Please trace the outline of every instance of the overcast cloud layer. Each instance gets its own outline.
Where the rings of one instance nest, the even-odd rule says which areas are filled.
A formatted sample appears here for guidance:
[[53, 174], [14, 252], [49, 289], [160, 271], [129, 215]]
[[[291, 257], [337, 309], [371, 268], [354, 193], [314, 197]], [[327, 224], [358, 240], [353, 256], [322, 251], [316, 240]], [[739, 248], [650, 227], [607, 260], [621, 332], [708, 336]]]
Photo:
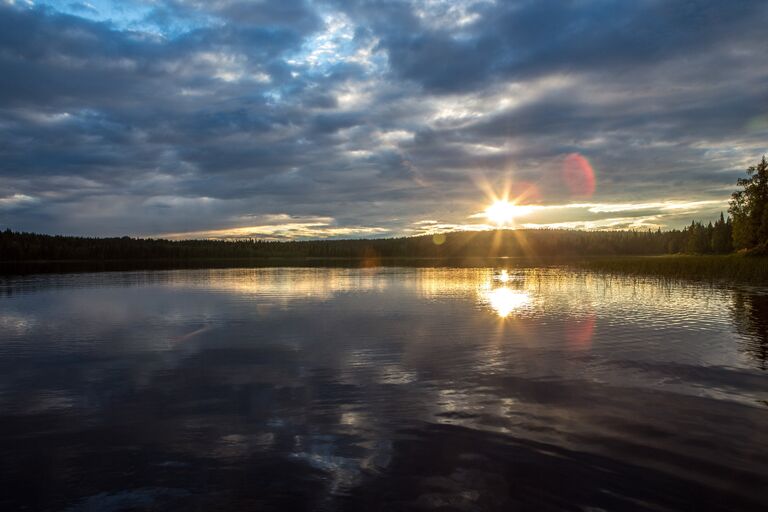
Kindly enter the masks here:
[[[768, 149], [768, 2], [761, 0], [520, 0], [323, 1], [149, 0], [31, 2], [0, 0], [0, 227], [41, 232], [91, 235], [258, 236], [278, 238], [387, 236], [481, 226], [489, 190], [498, 194], [510, 182], [513, 196], [524, 194], [517, 225], [582, 227], [679, 226], [695, 218], [708, 220], [725, 208], [736, 179]], [[563, 178], [563, 165], [571, 154], [584, 155], [595, 171], [595, 189], [574, 191]]]

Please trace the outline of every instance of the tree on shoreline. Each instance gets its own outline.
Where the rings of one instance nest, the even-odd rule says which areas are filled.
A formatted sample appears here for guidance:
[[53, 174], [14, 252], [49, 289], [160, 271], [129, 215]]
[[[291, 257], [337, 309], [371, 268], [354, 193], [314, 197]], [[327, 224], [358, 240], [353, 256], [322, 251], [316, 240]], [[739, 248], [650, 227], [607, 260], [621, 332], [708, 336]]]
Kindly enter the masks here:
[[719, 254], [729, 253], [733, 251], [732, 234], [732, 221], [730, 217], [726, 219], [721, 211], [720, 218], [714, 223], [711, 239], [711, 246], [712, 252]]
[[733, 251], [732, 236], [732, 230], [733, 226], [730, 216], [726, 219], [721, 211], [720, 218], [716, 220], [714, 224], [710, 222], [705, 226], [701, 222], [693, 221], [688, 227], [683, 230], [684, 238], [684, 246], [674, 249], [671, 246], [667, 252], [671, 253], [683, 252], [691, 254], [726, 254]]
[[733, 244], [735, 249], [757, 249], [764, 250], [768, 244], [768, 162], [764, 155], [758, 164], [747, 169], [748, 178], [740, 178], [736, 183], [744, 189], [733, 193], [730, 203], [729, 213], [733, 220]]

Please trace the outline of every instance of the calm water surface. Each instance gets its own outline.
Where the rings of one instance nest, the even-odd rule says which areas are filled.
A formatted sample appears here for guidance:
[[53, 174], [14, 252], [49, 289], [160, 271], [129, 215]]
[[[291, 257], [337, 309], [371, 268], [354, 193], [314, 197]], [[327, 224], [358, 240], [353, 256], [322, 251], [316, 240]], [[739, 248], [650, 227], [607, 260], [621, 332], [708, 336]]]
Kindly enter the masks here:
[[768, 297], [766, 290], [578, 273], [560, 269], [317, 269], [285, 268], [122, 272], [1, 278], [0, 284], [0, 510], [105, 511], [132, 510], [766, 510], [768, 502]]

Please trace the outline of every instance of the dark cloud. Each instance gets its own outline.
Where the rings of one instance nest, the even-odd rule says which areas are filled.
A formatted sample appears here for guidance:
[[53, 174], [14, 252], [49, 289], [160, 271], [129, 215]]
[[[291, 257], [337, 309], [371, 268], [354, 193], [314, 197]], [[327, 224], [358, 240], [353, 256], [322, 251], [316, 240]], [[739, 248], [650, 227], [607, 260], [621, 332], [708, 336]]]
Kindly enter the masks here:
[[[661, 0], [642, 0], [637, 2], [601, 1], [522, 0], [474, 9], [476, 18], [468, 18], [465, 25], [425, 27], [403, 5], [396, 17], [380, 17], [381, 2], [369, 2], [363, 12], [381, 38], [381, 44], [389, 53], [393, 71], [400, 77], [417, 81], [426, 88], [440, 92], [475, 89], [490, 80], [505, 78], [518, 79], [555, 72], [608, 71], [613, 74], [626, 72], [678, 56], [688, 57], [710, 51], [712, 47], [726, 44], [738, 47], [755, 43], [760, 30], [755, 21], [768, 15], [766, 4], [757, 0], [740, 0], [724, 6], [719, 0], [705, 0], [672, 3]], [[398, 23], [392, 18], [407, 19], [406, 23]]]
[[[764, 1], [557, 1], [551, 0], [410, 2], [372, 1], [311, 3], [303, 1], [168, 0], [154, 3], [130, 2], [90, 4], [52, 1], [33, 7], [0, 3], [0, 224], [18, 229], [93, 234], [157, 234], [245, 227], [258, 215], [335, 219], [328, 225], [382, 228], [396, 234], [426, 218], [459, 225], [484, 206], [479, 180], [500, 186], [508, 178], [537, 184], [539, 204], [572, 202], [558, 172], [566, 154], [581, 153], [593, 164], [598, 180], [593, 203], [724, 200], [738, 173], [766, 150], [768, 58], [763, 35], [768, 8]], [[686, 220], [669, 215], [659, 222], [678, 226]], [[569, 221], [548, 213], [547, 222]]]

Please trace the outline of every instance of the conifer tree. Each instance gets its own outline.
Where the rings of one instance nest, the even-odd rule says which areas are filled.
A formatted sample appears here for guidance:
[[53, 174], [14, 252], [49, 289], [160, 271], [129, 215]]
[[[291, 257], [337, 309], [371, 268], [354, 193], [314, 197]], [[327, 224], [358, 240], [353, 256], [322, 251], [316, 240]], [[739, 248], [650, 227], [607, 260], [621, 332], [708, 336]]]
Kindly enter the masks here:
[[711, 240], [711, 246], [712, 252], [720, 254], [728, 253], [732, 251], [731, 233], [730, 226], [730, 218], [726, 221], [722, 212], [721, 213], [719, 219], [714, 223]]

